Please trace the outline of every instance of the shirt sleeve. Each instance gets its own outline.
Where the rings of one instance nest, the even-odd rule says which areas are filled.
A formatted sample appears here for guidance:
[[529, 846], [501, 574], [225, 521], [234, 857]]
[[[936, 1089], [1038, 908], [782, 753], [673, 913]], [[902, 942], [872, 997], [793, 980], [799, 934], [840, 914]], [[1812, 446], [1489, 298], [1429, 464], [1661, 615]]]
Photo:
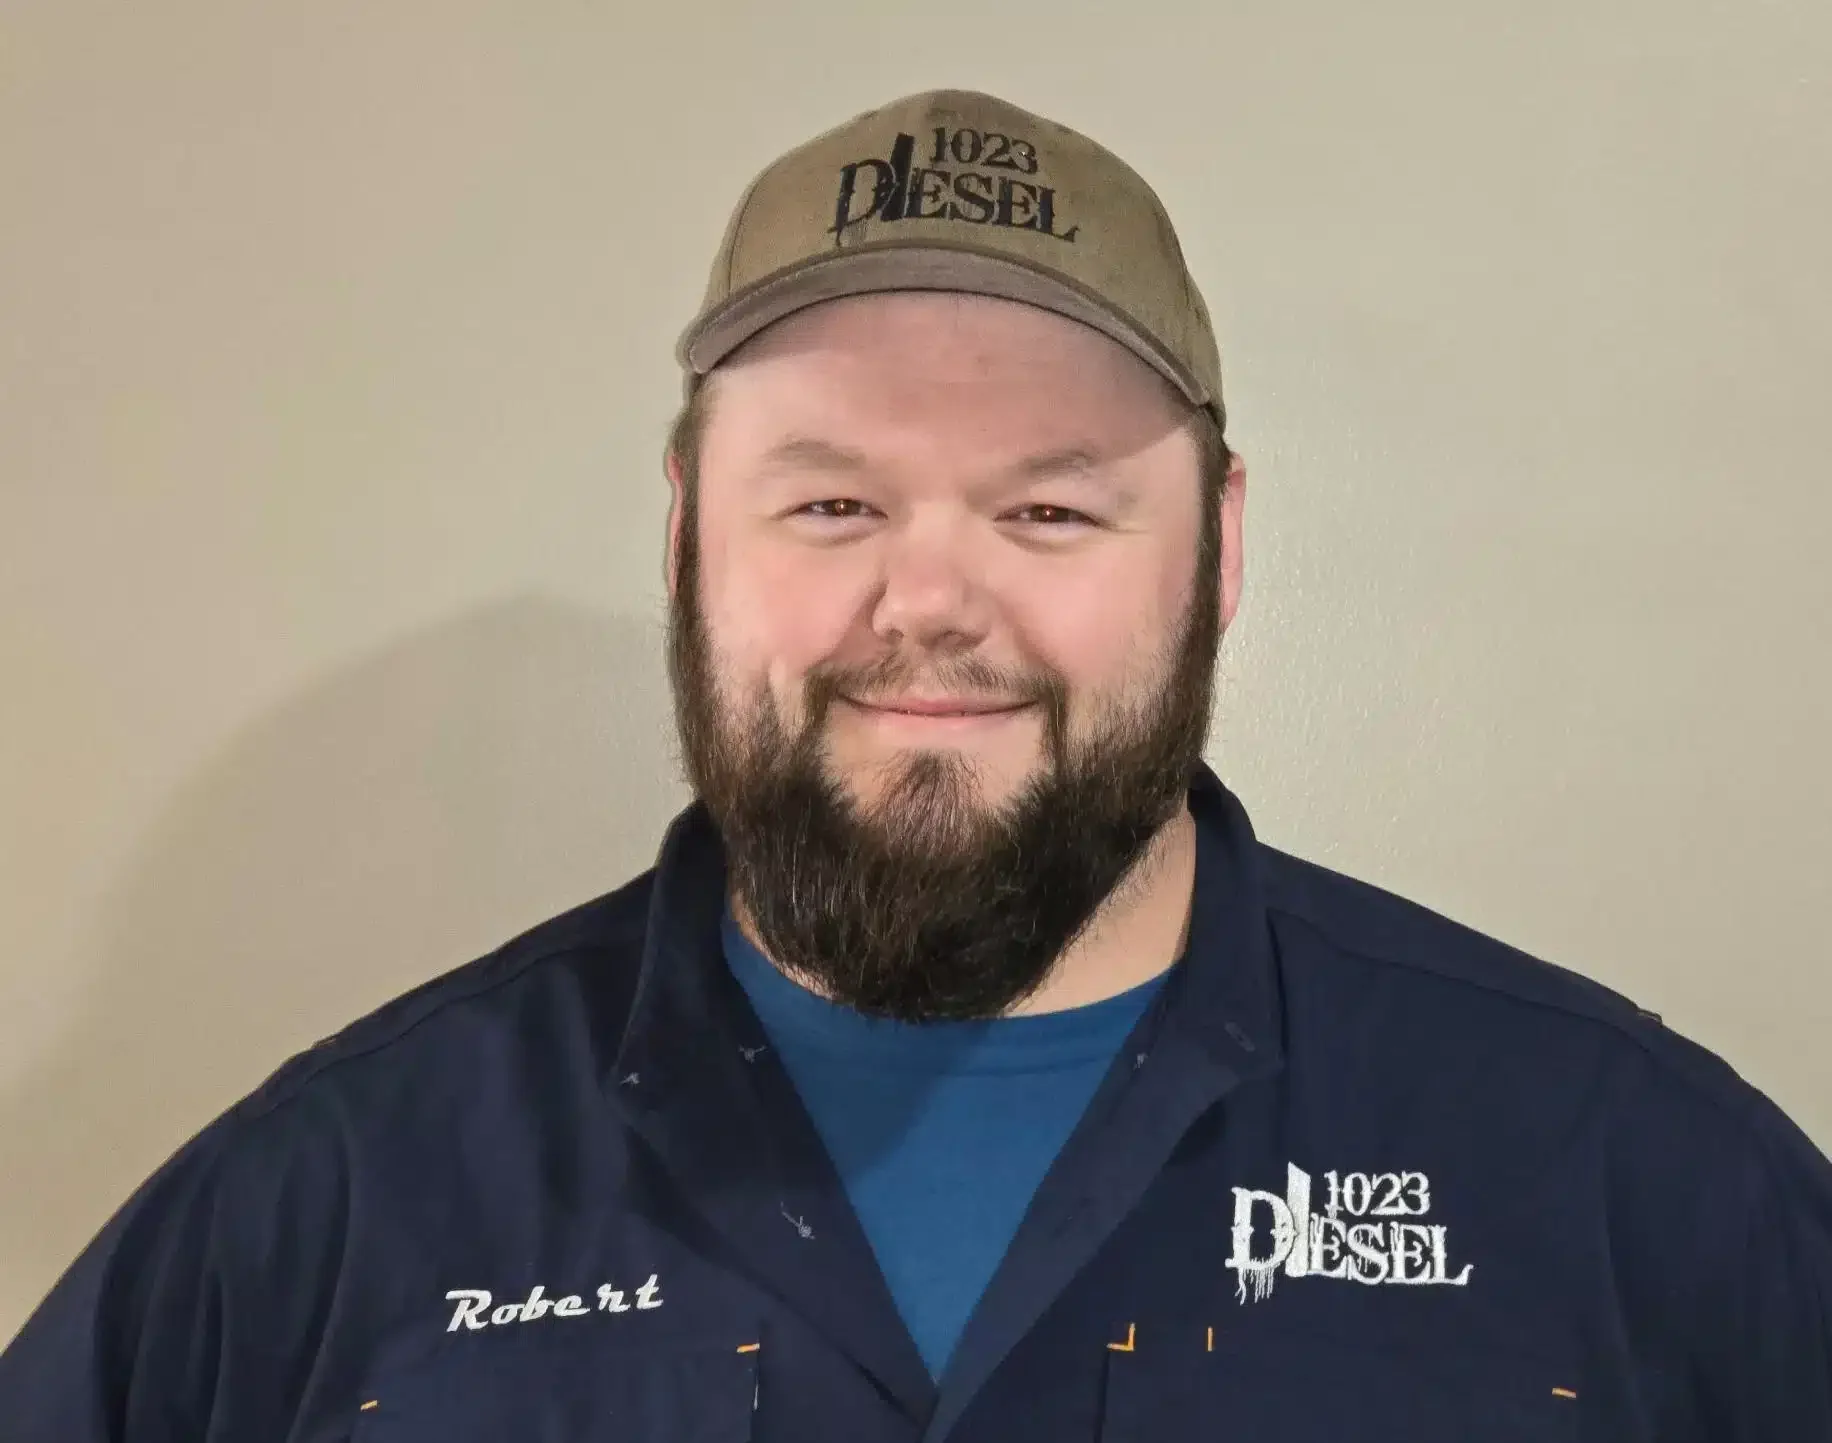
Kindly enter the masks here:
[[344, 1350], [327, 1361], [337, 1304], [346, 1295], [352, 1188], [345, 1114], [340, 1104], [301, 1086], [317, 1064], [309, 1052], [287, 1064], [259, 1089], [206, 1127], [134, 1193], [60, 1279], [0, 1358], [0, 1443], [262, 1443], [291, 1437], [315, 1404], [337, 1411], [357, 1384], [348, 1371], [366, 1356], [364, 1333], [337, 1336]]
[[222, 1291], [212, 1223], [220, 1132], [211, 1128], [187, 1144], [128, 1200], [62, 1276], [0, 1357], [0, 1429], [8, 1443], [196, 1443], [208, 1435], [221, 1341]]
[[1769, 1099], [1758, 1097], [1754, 1119], [1759, 1151], [1751, 1172], [1745, 1209], [1746, 1235], [1725, 1253], [1742, 1264], [1734, 1295], [1739, 1300], [1720, 1339], [1721, 1358], [1700, 1360], [1702, 1372], [1720, 1379], [1717, 1413], [1725, 1443], [1832, 1443], [1832, 1163]]

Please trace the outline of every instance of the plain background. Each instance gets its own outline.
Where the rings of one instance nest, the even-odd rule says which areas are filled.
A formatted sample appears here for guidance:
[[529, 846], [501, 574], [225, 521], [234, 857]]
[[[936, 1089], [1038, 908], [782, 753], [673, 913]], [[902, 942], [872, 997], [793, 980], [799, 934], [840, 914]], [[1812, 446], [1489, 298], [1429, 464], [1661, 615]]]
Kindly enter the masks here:
[[1165, 197], [1222, 334], [1234, 443], [1250, 460], [1246, 604], [1226, 643], [1213, 758], [1270, 842], [1386, 886], [1618, 988], [1718, 1052], [1832, 1145], [1832, 986], [1825, 943], [1832, 800], [1827, 416], [1832, 377], [1832, 6], [1821, 0], [1552, 0], [1534, 5], [1342, 0], [671, 3], [7, 4], [0, 45], [0, 1329], [5, 1337], [112, 1208], [177, 1144], [292, 1053], [387, 998], [640, 871], [680, 803], [661, 654], [662, 439], [679, 392], [670, 352], [742, 184], [778, 151], [895, 95], [938, 85], [986, 88], [1094, 135], [1129, 159]]

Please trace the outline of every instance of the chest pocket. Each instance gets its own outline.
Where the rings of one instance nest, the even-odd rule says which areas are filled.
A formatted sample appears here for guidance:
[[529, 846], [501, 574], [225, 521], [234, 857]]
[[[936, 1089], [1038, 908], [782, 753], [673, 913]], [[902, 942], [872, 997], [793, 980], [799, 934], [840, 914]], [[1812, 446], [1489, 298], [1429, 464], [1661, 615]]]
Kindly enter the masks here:
[[758, 1387], [757, 1352], [740, 1352], [729, 1343], [706, 1345], [607, 1346], [601, 1337], [540, 1337], [532, 1332], [524, 1337], [464, 1337], [426, 1364], [376, 1380], [364, 1391], [350, 1443], [750, 1443]]
[[1110, 1352], [1101, 1443], [1222, 1443], [1226, 1440], [1284, 1443], [1577, 1443], [1582, 1399], [1572, 1380], [1537, 1362], [1469, 1350], [1442, 1350], [1411, 1344], [1360, 1343], [1284, 1331], [1215, 1341], [1214, 1351], [1152, 1354], [1142, 1340], [1132, 1352]]

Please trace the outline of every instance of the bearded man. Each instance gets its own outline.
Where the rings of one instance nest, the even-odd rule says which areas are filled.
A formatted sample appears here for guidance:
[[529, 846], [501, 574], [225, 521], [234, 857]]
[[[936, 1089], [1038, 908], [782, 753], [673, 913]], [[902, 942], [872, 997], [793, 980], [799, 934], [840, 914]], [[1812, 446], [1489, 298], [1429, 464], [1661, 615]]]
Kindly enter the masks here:
[[1604, 988], [1256, 840], [1243, 807], [1204, 761], [1218, 647], [1241, 602], [1245, 468], [1226, 443], [1218, 346], [1167, 214], [1138, 174], [1087, 137], [991, 96], [944, 90], [863, 114], [771, 163], [740, 200], [681, 348], [688, 398], [667, 452], [669, 660], [692, 802], [649, 872], [383, 1008], [292, 1063], [174, 1156], [76, 1262], [0, 1362], [0, 1431], [10, 1443], [563, 1443], [943, 1443], [1151, 1440], [1801, 1443], [1832, 1439], [1832, 1167], [1776, 1108], [1723, 1064]]

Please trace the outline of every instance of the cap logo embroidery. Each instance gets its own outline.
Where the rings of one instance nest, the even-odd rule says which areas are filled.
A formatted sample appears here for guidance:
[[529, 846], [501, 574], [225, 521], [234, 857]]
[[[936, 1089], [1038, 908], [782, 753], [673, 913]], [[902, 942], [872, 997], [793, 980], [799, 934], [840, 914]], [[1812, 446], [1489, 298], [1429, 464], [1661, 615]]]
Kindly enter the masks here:
[[1022, 178], [1039, 175], [1039, 154], [1031, 141], [967, 127], [935, 126], [921, 164], [916, 164], [917, 138], [907, 133], [898, 133], [888, 158], [865, 158], [840, 167], [832, 233], [837, 248], [848, 229], [871, 219], [886, 222], [921, 219], [938, 219], [1034, 231], [1073, 244], [1080, 228], [1078, 224], [1059, 229], [1055, 188]]
[[[1233, 1250], [1226, 1264], [1237, 1272], [1239, 1302], [1262, 1301], [1270, 1295], [1279, 1270], [1291, 1278], [1324, 1277], [1368, 1285], [1467, 1286], [1474, 1267], [1467, 1263], [1454, 1275], [1448, 1255], [1448, 1228], [1409, 1221], [1430, 1214], [1432, 1186], [1423, 1172], [1370, 1174], [1325, 1172], [1329, 1203], [1320, 1213], [1312, 1213], [1312, 1176], [1290, 1163], [1286, 1195], [1234, 1187]], [[1256, 1218], [1262, 1208], [1271, 1226], [1266, 1250], [1256, 1252]]]

